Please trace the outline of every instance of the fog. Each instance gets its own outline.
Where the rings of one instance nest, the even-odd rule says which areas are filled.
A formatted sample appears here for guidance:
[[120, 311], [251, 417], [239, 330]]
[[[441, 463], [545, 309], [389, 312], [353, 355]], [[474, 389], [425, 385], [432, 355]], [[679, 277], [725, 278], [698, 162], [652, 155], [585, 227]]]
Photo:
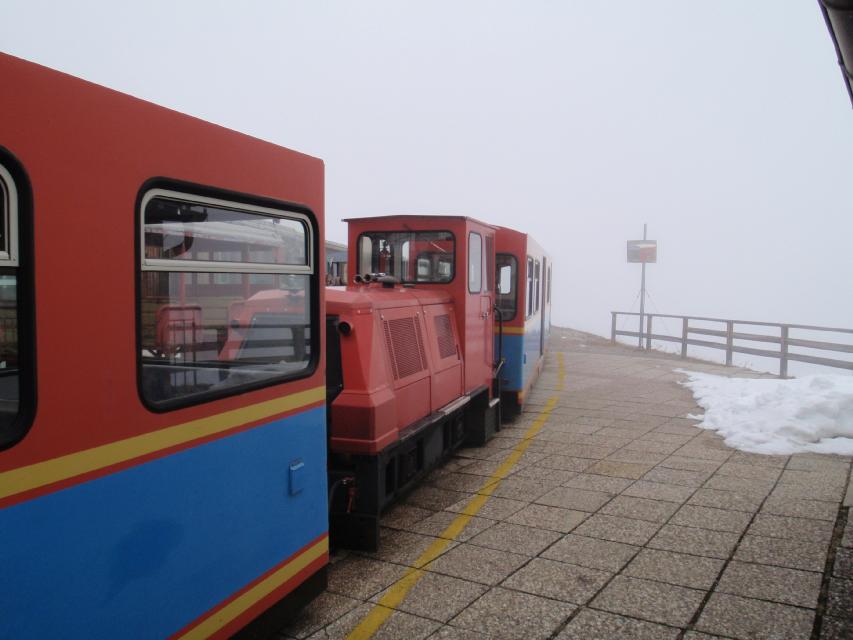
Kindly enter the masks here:
[[327, 236], [346, 241], [345, 217], [396, 213], [463, 214], [530, 232], [554, 255], [554, 323], [609, 334], [611, 310], [637, 310], [640, 266], [626, 263], [625, 241], [642, 237], [643, 222], [659, 244], [658, 263], [647, 267], [648, 311], [853, 327], [853, 220], [850, 190], [853, 115], [818, 2], [794, 0], [694, 2], [560, 2], [548, 0], [520, 2], [149, 2], [124, 9], [117, 3], [58, 3], [6, 0], [0, 32], [4, 51], [326, 160]]

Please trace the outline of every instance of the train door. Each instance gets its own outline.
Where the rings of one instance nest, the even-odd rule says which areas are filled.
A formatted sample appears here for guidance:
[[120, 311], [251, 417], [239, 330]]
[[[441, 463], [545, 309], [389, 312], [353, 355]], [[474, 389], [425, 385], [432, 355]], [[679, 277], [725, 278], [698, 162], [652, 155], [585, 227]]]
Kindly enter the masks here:
[[468, 224], [467, 229], [467, 263], [465, 291], [467, 298], [465, 317], [466, 321], [465, 370], [466, 390], [470, 391], [484, 385], [491, 385], [494, 371], [494, 331], [492, 313], [494, 302], [494, 230], [483, 225]]
[[484, 238], [485, 242], [483, 258], [483, 288], [480, 303], [481, 314], [486, 328], [484, 332], [484, 364], [490, 371], [494, 366], [494, 341], [493, 330], [488, 330], [493, 327], [493, 320], [491, 316], [494, 307], [495, 285], [494, 281], [495, 271], [495, 236], [487, 231]]
[[485, 340], [483, 333], [485, 329], [484, 314], [487, 313], [485, 303], [486, 294], [483, 293], [483, 261], [484, 245], [482, 233], [471, 230], [468, 234], [468, 244], [467, 291], [469, 295], [469, 306], [466, 316], [466, 333], [468, 337], [466, 348], [466, 389], [471, 389], [482, 383], [482, 364], [486, 359]]

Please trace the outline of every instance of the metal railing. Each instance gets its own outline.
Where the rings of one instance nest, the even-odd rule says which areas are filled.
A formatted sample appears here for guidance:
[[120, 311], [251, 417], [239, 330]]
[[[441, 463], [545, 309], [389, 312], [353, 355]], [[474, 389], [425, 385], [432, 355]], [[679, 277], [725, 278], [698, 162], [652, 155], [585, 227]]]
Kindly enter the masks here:
[[[795, 361], [844, 369], [853, 370], [853, 361], [809, 355], [790, 351], [791, 347], [853, 354], [853, 344], [803, 339], [791, 334], [799, 331], [828, 332], [853, 335], [853, 329], [805, 325], [749, 321], [663, 314], [645, 314], [645, 327], [639, 326], [640, 331], [617, 330], [617, 316], [629, 316], [638, 317], [640, 313], [612, 311], [611, 341], [615, 343], [617, 336], [635, 337], [645, 342], [645, 348], [650, 349], [653, 340], [681, 343], [681, 358], [686, 358], [688, 345], [725, 350], [726, 365], [731, 365], [734, 353], [746, 354], [780, 359], [779, 377], [788, 378], [788, 362]], [[681, 336], [673, 336], [654, 332], [654, 318], [669, 318], [681, 320]], [[768, 327], [778, 329], [778, 336], [735, 330], [736, 324], [748, 327]], [[778, 350], [743, 346], [734, 341], [779, 345]], [[690, 326], [691, 321], [707, 323], [721, 323], [725, 329], [712, 329]], [[690, 338], [691, 335], [708, 336], [724, 339], [716, 341], [707, 339]]]

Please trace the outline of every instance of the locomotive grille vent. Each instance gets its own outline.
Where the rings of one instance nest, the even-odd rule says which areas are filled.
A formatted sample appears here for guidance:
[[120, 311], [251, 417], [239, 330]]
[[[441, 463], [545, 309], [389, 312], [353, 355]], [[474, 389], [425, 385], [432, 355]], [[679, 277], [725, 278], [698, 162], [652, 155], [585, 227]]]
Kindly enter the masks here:
[[419, 349], [420, 357], [423, 369], [427, 369], [427, 363], [423, 339], [419, 321], [414, 323], [415, 327], [417, 336], [417, 342]]
[[456, 347], [449, 314], [435, 316], [434, 320], [440, 356], [446, 358], [457, 355]]
[[386, 345], [389, 355], [390, 355], [394, 378], [397, 379], [399, 378], [399, 374], [397, 368], [394, 356], [394, 352], [392, 346], [392, 341], [388, 322], [386, 320], [384, 323], [384, 329]]
[[408, 377], [426, 369], [426, 361], [420, 333], [420, 329], [414, 317], [408, 317], [385, 321], [384, 325], [386, 340], [393, 366], [395, 379]]

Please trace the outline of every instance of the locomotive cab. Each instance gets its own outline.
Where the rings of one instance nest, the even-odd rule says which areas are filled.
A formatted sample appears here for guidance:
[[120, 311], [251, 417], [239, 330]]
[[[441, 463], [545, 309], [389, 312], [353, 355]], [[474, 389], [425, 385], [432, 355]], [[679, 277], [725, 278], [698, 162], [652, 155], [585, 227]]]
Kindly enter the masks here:
[[500, 426], [500, 399], [495, 383], [494, 272], [495, 228], [471, 218], [438, 216], [391, 216], [348, 220], [350, 280], [347, 287], [327, 290], [328, 369], [331, 386], [328, 392], [331, 534], [336, 545], [371, 550], [378, 546], [379, 516], [382, 510], [407, 491], [436, 464], [461, 445], [478, 446], [489, 440]]

